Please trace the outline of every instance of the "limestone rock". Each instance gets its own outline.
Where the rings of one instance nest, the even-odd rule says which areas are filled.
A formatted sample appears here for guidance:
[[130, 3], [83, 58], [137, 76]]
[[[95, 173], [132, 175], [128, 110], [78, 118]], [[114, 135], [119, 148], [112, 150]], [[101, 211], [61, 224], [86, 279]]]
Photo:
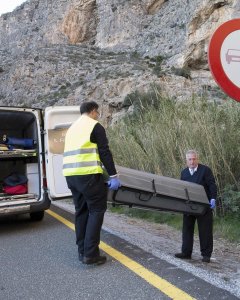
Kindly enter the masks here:
[[240, 16], [240, 2], [235, 0], [118, 0], [28, 0], [11, 13], [0, 16], [0, 105], [34, 106], [44, 107], [50, 105], [70, 105], [77, 104], [86, 99], [98, 101], [103, 109], [104, 122], [109, 123], [114, 121], [124, 113], [123, 103], [126, 96], [136, 90], [147, 91], [152, 84], [158, 85], [167, 94], [181, 100], [194, 94], [200, 95], [206, 93], [217, 99], [224, 98], [224, 94], [220, 93], [209, 72], [207, 62], [207, 51], [209, 40], [215, 29], [223, 22]]
[[188, 26], [188, 42], [187, 40], [188, 49], [185, 55], [184, 64], [189, 66], [195, 69], [207, 69], [207, 53], [209, 41], [214, 31], [223, 23], [231, 19], [233, 15], [236, 11], [236, 7], [234, 5], [235, 0], [213, 0], [209, 1], [205, 0], [196, 12]]
[[68, 37], [69, 43], [72, 44], [80, 43], [84, 41], [88, 41], [90, 38], [95, 36], [96, 32], [96, 16], [95, 18], [96, 0], [82, 0], [71, 8], [64, 18], [62, 26], [62, 30], [64, 34]]

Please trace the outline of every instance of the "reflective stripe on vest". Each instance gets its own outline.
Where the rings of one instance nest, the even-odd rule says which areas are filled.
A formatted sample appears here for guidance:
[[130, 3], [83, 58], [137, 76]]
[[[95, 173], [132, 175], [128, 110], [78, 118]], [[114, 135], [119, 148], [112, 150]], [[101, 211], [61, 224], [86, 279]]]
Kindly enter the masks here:
[[98, 153], [98, 149], [94, 148], [89, 148], [85, 149], [81, 149], [69, 151], [64, 152], [64, 157], [73, 155], [82, 154]]
[[101, 173], [103, 173], [102, 166], [97, 148], [97, 144], [91, 142], [90, 137], [93, 129], [97, 122], [86, 115], [82, 115], [68, 130], [65, 138], [65, 147], [63, 157], [63, 176], [83, 175]]
[[95, 162], [80, 162], [65, 164], [62, 166], [65, 168], [77, 168], [96, 166], [100, 165], [101, 167], [101, 162], [97, 162], [97, 161]]

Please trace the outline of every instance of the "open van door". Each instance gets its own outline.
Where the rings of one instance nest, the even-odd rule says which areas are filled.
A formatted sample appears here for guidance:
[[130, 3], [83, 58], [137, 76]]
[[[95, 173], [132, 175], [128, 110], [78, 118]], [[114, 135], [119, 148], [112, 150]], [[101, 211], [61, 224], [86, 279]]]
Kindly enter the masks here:
[[49, 198], [52, 200], [56, 200], [68, 197], [71, 197], [71, 193], [67, 186], [65, 178], [62, 174], [62, 167], [64, 146], [65, 136], [67, 130], [71, 125], [75, 121], [80, 117], [80, 110], [79, 106], [58, 106], [54, 107], [49, 107], [45, 109], [44, 117], [45, 131], [44, 139], [45, 145], [46, 170], [46, 174], [48, 189]]

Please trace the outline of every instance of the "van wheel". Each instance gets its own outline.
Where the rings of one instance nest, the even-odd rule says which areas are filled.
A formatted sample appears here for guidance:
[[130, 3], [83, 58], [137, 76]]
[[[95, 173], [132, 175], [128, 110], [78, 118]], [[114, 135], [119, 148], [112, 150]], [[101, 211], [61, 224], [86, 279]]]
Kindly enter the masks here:
[[36, 212], [30, 213], [30, 217], [32, 221], [41, 221], [43, 219], [44, 215], [44, 211], [40, 211]]

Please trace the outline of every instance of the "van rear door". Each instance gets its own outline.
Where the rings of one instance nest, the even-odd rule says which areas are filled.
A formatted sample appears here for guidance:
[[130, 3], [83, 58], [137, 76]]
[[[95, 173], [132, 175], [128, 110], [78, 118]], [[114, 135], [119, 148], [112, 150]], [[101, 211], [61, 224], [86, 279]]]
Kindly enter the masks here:
[[67, 130], [74, 121], [80, 117], [80, 111], [79, 106], [57, 106], [55, 107], [50, 107], [46, 108], [44, 114], [45, 136], [44, 140], [45, 144], [46, 171], [47, 182], [49, 194], [49, 198], [52, 200], [57, 200], [62, 198], [71, 197], [71, 193], [67, 186], [65, 178], [62, 174], [62, 167], [64, 146], [65, 136]]

